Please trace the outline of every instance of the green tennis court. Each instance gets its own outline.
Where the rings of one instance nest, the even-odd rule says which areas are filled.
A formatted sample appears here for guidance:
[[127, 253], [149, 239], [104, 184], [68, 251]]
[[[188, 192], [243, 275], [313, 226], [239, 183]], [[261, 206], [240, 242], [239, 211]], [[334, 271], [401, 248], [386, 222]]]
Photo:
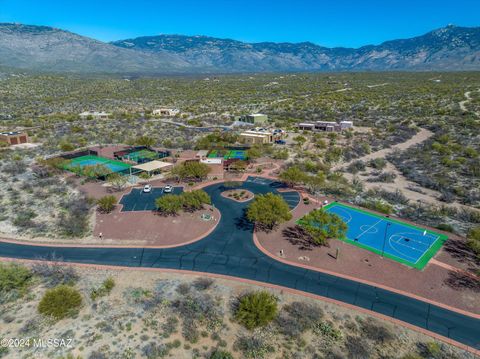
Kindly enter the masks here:
[[111, 172], [126, 172], [130, 170], [131, 165], [120, 161], [112, 160], [107, 158], [90, 155], [87, 155], [78, 157], [69, 160], [65, 167], [66, 170], [74, 171], [79, 168], [81, 172], [84, 172], [87, 167], [103, 166]]
[[157, 159], [159, 156], [156, 152], [144, 149], [145, 150], [141, 150], [130, 153], [124, 156], [123, 158], [126, 159], [130, 160], [137, 163], [153, 160]]
[[211, 150], [207, 156], [209, 158], [224, 158], [225, 160], [234, 159], [246, 160], [247, 158], [246, 151], [242, 150]]

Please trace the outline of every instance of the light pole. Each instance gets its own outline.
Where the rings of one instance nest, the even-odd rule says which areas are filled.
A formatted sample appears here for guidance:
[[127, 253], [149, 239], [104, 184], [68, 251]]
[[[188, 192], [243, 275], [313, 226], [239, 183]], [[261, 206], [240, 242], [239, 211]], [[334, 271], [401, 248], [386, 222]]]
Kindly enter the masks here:
[[391, 224], [392, 223], [387, 222], [386, 229], [385, 227], [384, 239], [382, 248], [382, 252], [381, 256], [383, 259], [384, 255], [385, 246], [387, 235], [388, 229]]

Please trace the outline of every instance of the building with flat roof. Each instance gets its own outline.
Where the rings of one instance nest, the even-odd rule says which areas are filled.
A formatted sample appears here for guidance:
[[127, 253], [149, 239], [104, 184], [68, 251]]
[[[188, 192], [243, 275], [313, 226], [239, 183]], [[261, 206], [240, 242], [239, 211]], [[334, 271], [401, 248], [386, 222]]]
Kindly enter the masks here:
[[255, 125], [263, 125], [267, 123], [268, 121], [268, 116], [264, 114], [261, 114], [257, 113], [255, 114], [251, 114], [243, 116], [241, 116], [237, 118], [236, 119], [241, 122], [250, 124]]
[[179, 109], [175, 108], [160, 108], [153, 110], [152, 113], [155, 116], [164, 116], [171, 117], [175, 116], [180, 112]]
[[341, 130], [345, 130], [351, 128], [353, 128], [353, 121], [340, 121], [340, 124]]
[[315, 127], [315, 124], [313, 123], [300, 123], [297, 125], [299, 130], [305, 130], [309, 131], [309, 130], [313, 131]]
[[331, 132], [340, 132], [348, 129], [353, 128], [353, 121], [343, 121], [339, 122], [331, 121], [317, 121], [312, 123], [299, 123], [296, 127], [300, 130], [308, 131]]
[[245, 131], [240, 134], [240, 141], [248, 145], [263, 144], [270, 144], [274, 142], [283, 138], [285, 132], [280, 130], [276, 130], [272, 132], [267, 130], [262, 129], [260, 130], [255, 130]]
[[87, 119], [91, 118], [97, 120], [101, 120], [108, 119], [111, 115], [110, 113], [104, 112], [90, 111], [86, 111], [81, 113], [80, 112], [79, 117], [82, 119]]
[[8, 144], [9, 145], [14, 145], [27, 143], [29, 142], [29, 138], [27, 133], [26, 132], [16, 131], [12, 131], [8, 132], [0, 132], [0, 141]]

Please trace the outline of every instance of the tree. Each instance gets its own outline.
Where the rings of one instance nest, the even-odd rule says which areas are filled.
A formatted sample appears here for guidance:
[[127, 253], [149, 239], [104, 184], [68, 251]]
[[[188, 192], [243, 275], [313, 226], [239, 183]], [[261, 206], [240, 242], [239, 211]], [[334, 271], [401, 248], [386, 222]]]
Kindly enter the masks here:
[[73, 168], [79, 168], [81, 174], [82, 174], [88, 177], [93, 178], [101, 177], [110, 175], [112, 172], [108, 167], [102, 164], [96, 164], [94, 165], [89, 165], [85, 166], [82, 168], [78, 166], [74, 166]]
[[246, 151], [246, 157], [251, 160], [254, 160], [260, 157], [261, 157], [262, 153], [261, 149], [259, 147], [255, 146], [256, 147], [252, 147]]
[[222, 132], [216, 131], [205, 136], [197, 140], [195, 147], [197, 149], [206, 149], [223, 148], [229, 145], [231, 145], [237, 142], [239, 136], [233, 132]]
[[246, 161], [238, 160], [230, 164], [229, 169], [233, 171], [239, 171], [237, 172], [244, 171], [247, 167], [247, 163]]
[[299, 135], [293, 138], [293, 139], [299, 146], [303, 146], [305, 144], [307, 140], [304, 136]]
[[321, 208], [312, 211], [306, 215], [301, 219], [299, 224], [311, 237], [314, 243], [321, 245], [325, 245], [327, 243], [327, 239], [332, 238], [340, 238], [344, 237], [348, 228], [347, 224], [336, 214], [326, 212], [326, 211]]
[[258, 195], [250, 205], [247, 211], [247, 218], [251, 221], [260, 226], [269, 229], [273, 229], [278, 224], [290, 220], [292, 217], [289, 206], [281, 196], [270, 193], [263, 195]]
[[76, 148], [75, 147], [73, 144], [66, 140], [62, 140], [59, 144], [60, 149], [65, 152], [72, 151]]
[[314, 176], [305, 176], [304, 182], [310, 191], [314, 193], [325, 187], [326, 182], [326, 178], [325, 174], [321, 171], [320, 171]]
[[307, 177], [307, 176], [300, 168], [296, 166], [292, 166], [280, 173], [279, 178], [281, 180], [289, 186], [299, 185], [300, 184], [304, 183]]
[[210, 204], [211, 200], [210, 196], [203, 190], [194, 190], [190, 192], [185, 192], [180, 195], [183, 201], [183, 206], [185, 210], [192, 212], [196, 210], [202, 209], [204, 204]]
[[115, 196], [111, 195], [107, 195], [97, 200], [98, 209], [102, 212], [105, 213], [110, 213], [115, 207], [117, 203], [117, 200]]
[[195, 161], [188, 161], [174, 167], [171, 172], [171, 175], [176, 178], [183, 180], [196, 180], [200, 181], [205, 179], [210, 171], [210, 168], [206, 164]]
[[272, 294], [266, 291], [257, 291], [248, 293], [240, 297], [237, 306], [235, 313], [235, 319], [248, 329], [251, 330], [255, 328], [265, 326], [275, 318], [278, 312], [277, 303], [277, 298]]
[[128, 181], [128, 180], [127, 176], [122, 175], [118, 173], [112, 173], [107, 176], [107, 182], [117, 191], [121, 191]]
[[74, 288], [66, 285], [61, 285], [51, 289], [47, 290], [40, 302], [38, 308], [39, 313], [44, 315], [51, 316], [58, 320], [76, 314], [82, 303], [82, 298], [80, 292]]
[[135, 141], [136, 144], [142, 146], [151, 147], [155, 145], [156, 141], [154, 138], [147, 136], [140, 136], [142, 137], [138, 137]]
[[183, 207], [184, 202], [182, 197], [178, 195], [172, 194], [168, 194], [163, 196], [156, 199], [155, 202], [158, 211], [166, 215], [177, 215]]

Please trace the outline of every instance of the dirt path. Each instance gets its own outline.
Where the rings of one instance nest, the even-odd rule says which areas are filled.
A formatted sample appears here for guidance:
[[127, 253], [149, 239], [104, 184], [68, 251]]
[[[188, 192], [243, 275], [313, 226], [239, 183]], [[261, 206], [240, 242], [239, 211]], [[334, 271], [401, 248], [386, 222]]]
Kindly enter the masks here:
[[[459, 102], [460, 109], [464, 112], [469, 112], [469, 110], [466, 106], [466, 104], [472, 100], [471, 95], [472, 91], [467, 91], [464, 93], [465, 99], [465, 100]], [[476, 116], [480, 116], [478, 112], [474, 112]], [[478, 89], [474, 92], [480, 92], [480, 89]]]
[[402, 143], [397, 144], [388, 148], [383, 149], [375, 152], [370, 153], [362, 157], [346, 162], [338, 164], [332, 167], [332, 171], [337, 171], [348, 166], [352, 163], [356, 161], [361, 160], [367, 162], [373, 159], [380, 158], [385, 158], [389, 154], [396, 150], [403, 151], [411, 147], [422, 143], [427, 140], [435, 134], [427, 129], [422, 129], [408, 140]]

